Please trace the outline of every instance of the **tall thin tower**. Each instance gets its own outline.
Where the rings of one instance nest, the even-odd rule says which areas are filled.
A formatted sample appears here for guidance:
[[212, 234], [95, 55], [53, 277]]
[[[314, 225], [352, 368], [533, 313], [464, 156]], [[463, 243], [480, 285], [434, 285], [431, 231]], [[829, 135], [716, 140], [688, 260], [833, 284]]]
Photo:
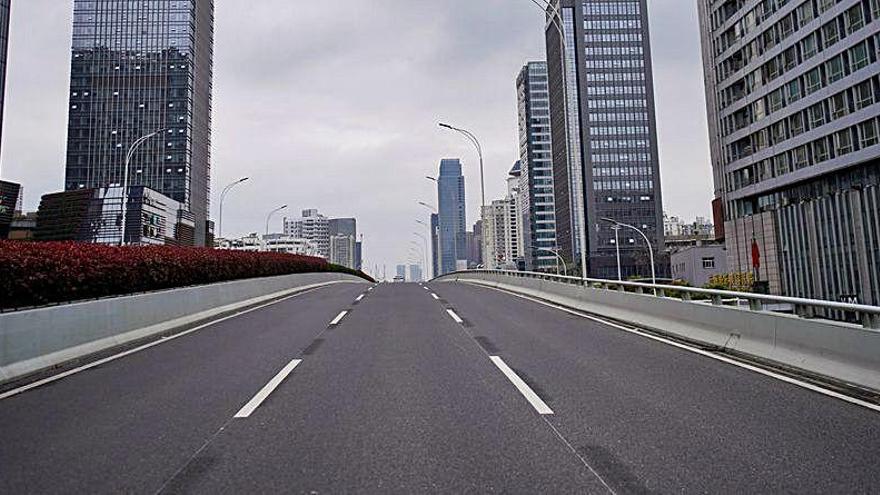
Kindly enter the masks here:
[[[586, 251], [588, 276], [600, 278], [617, 278], [615, 235], [605, 217], [632, 225], [644, 231], [656, 252], [663, 246], [662, 202], [647, 4], [647, 0], [555, 0], [554, 5], [561, 13], [564, 39], [560, 40], [556, 27], [548, 23], [547, 43], [557, 238], [562, 255], [577, 264], [582, 249]], [[620, 242], [623, 277], [650, 275], [647, 249], [640, 235], [633, 231], [623, 231]]]

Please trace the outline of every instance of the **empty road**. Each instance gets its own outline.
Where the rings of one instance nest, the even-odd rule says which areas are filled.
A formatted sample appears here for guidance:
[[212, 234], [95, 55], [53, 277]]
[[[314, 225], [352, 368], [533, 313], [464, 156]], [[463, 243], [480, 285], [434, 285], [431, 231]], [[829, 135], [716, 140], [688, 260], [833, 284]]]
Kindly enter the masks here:
[[240, 315], [53, 382], [0, 400], [0, 493], [569, 493], [875, 493], [880, 491], [880, 413], [597, 321], [495, 290], [454, 283], [427, 284], [344, 284], [313, 290]]

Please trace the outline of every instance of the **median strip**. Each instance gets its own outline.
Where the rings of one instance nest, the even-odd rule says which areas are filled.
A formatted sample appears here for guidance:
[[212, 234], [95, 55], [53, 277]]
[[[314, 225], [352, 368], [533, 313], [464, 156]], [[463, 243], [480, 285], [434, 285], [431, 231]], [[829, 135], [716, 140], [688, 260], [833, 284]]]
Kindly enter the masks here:
[[248, 418], [268, 397], [284, 380], [302, 361], [301, 359], [294, 359], [289, 363], [274, 377], [235, 415], [234, 418]]
[[527, 384], [498, 356], [490, 356], [491, 360], [499, 369], [513, 384], [539, 414], [544, 415], [553, 415], [554, 413], [552, 409], [533, 391], [531, 387]]

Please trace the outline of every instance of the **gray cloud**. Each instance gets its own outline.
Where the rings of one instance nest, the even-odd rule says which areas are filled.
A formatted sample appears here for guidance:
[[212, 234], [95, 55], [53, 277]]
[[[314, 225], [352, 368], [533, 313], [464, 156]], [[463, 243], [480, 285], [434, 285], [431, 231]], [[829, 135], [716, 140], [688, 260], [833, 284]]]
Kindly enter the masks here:
[[[438, 120], [448, 120], [470, 128], [480, 136], [486, 149], [487, 197], [500, 196], [504, 190], [504, 175], [517, 156], [515, 76], [525, 61], [544, 58], [542, 14], [527, 0], [342, 0], [332, 3], [297, 0], [217, 1], [215, 68], [214, 190], [245, 174], [253, 178], [230, 196], [224, 209], [226, 234], [262, 231], [267, 211], [286, 202], [294, 215], [302, 208], [315, 207], [332, 216], [356, 215], [367, 240], [366, 261], [390, 266], [405, 259], [416, 218], [426, 216], [416, 200], [434, 201], [435, 193], [423, 176], [434, 173], [441, 157], [458, 156], [465, 160], [470, 223], [478, 215], [479, 185], [475, 154], [466, 142], [437, 128]], [[13, 5], [8, 101], [2, 159], [4, 177], [25, 182], [27, 207], [35, 208], [41, 194], [62, 187], [66, 129], [71, 3], [54, 0], [27, 0]], [[651, 9], [665, 201], [668, 211], [689, 216], [708, 213], [712, 190], [706, 136], [699, 44], [694, 3], [680, 0], [651, 0]]]

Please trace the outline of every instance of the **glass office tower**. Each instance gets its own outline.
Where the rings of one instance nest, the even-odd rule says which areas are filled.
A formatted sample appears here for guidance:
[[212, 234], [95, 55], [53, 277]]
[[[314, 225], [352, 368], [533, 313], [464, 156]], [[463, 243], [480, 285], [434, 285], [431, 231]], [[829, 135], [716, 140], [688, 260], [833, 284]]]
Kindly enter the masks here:
[[[553, 5], [561, 12], [564, 43], [554, 25], [548, 25], [547, 36], [557, 238], [564, 257], [579, 264], [581, 230], [585, 231], [588, 276], [617, 279], [615, 233], [602, 218], [607, 217], [636, 226], [647, 234], [656, 253], [663, 247], [662, 203], [647, 6], [646, 0], [557, 0]], [[647, 248], [639, 234], [626, 229], [620, 236], [623, 277], [650, 276]], [[667, 270], [658, 264], [658, 276]]]
[[880, 305], [880, 76], [880, 0], [802, 0], [752, 2], [699, 0], [699, 6], [716, 202], [716, 225], [728, 248], [728, 264], [732, 271], [751, 273], [763, 288], [777, 294]]
[[75, 0], [66, 175], [65, 188], [71, 190], [120, 184], [125, 180], [124, 165], [127, 151], [141, 137], [160, 130], [160, 135], [147, 141], [134, 152], [128, 172], [130, 185], [149, 187], [185, 205], [195, 218], [197, 246], [205, 244], [209, 208], [213, 39], [213, 0]]
[[9, 34], [9, 29], [11, 0], [0, 0], [0, 142], [2, 142], [3, 119], [5, 103], [6, 76], [7, 70], [7, 61]]
[[440, 275], [456, 271], [460, 261], [466, 265], [468, 257], [467, 249], [466, 224], [465, 185], [460, 159], [442, 159], [440, 166], [440, 173], [438, 179], [439, 236], [440, 254]]
[[546, 62], [529, 62], [522, 69], [517, 79], [519, 134], [521, 172], [519, 194], [524, 255], [527, 270], [546, 271], [555, 271], [559, 263], [553, 252], [557, 249], [550, 119], [550, 106]]

